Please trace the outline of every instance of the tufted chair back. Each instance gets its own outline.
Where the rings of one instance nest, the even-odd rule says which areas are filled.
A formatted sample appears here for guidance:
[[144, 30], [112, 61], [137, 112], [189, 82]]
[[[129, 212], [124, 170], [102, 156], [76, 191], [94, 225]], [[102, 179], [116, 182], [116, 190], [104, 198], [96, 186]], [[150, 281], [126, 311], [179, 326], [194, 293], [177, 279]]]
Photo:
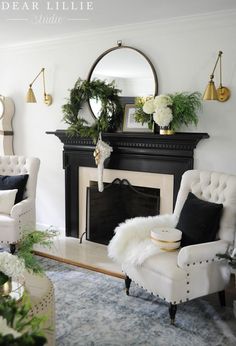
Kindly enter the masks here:
[[29, 198], [33, 200], [35, 199], [36, 189], [37, 175], [39, 167], [40, 162], [38, 158], [27, 158], [23, 156], [0, 156], [0, 175], [14, 175], [29, 174], [29, 175], [24, 196], [24, 198]]
[[221, 173], [195, 170], [191, 170], [184, 173], [182, 177], [181, 185], [179, 190], [174, 213], [178, 217], [179, 217], [181, 210], [189, 192], [193, 192], [197, 197], [206, 201], [217, 203], [222, 203], [224, 207], [219, 230], [218, 238], [224, 240], [233, 244], [235, 237], [236, 215], [236, 176]]

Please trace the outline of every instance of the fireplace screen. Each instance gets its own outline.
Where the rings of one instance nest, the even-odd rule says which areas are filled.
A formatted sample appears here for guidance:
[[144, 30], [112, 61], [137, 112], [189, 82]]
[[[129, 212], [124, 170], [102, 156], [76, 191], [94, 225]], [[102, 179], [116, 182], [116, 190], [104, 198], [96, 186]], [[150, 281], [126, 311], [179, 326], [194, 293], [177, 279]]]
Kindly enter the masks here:
[[105, 187], [103, 192], [98, 192], [97, 182], [90, 182], [90, 187], [87, 188], [87, 200], [86, 231], [86, 239], [90, 241], [107, 245], [114, 234], [114, 230], [119, 223], [123, 222], [127, 219], [133, 218], [139, 216], [153, 216], [159, 214], [160, 206], [160, 189], [152, 188], [133, 186], [125, 179], [121, 180], [117, 178], [111, 184], [104, 184]]

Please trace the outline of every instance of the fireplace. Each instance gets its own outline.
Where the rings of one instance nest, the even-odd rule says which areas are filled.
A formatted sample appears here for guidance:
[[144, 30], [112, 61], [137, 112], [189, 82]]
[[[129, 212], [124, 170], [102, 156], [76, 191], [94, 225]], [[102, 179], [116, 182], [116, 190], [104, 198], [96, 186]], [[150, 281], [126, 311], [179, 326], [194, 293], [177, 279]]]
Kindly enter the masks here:
[[[115, 176], [121, 179], [128, 179], [130, 173], [134, 175], [151, 174], [158, 179], [163, 176], [171, 179], [173, 183], [167, 184], [167, 190], [172, 186], [171, 200], [172, 200], [171, 212], [175, 203], [182, 175], [185, 171], [193, 168], [194, 164], [194, 149], [200, 140], [210, 136], [206, 133], [177, 133], [170, 136], [145, 133], [104, 133], [103, 140], [107, 142], [114, 148], [110, 158], [105, 162], [104, 181], [109, 183], [113, 180], [108, 179], [112, 171], [116, 171]], [[66, 130], [58, 130], [46, 133], [56, 135], [63, 143], [63, 167], [65, 170], [65, 197], [66, 219], [66, 236], [79, 237], [85, 228], [83, 218], [85, 206], [86, 194], [86, 188], [81, 188], [81, 171], [86, 170], [92, 170], [96, 176], [97, 169], [94, 160], [93, 153], [95, 146], [91, 139], [77, 136], [68, 136]], [[163, 213], [162, 201], [165, 205], [165, 187], [160, 190], [160, 213]], [[118, 171], [121, 176], [116, 176]], [[167, 209], [170, 208], [168, 203]], [[88, 175], [86, 172], [86, 180]]]
[[86, 210], [86, 239], [90, 241], [107, 245], [113, 236], [114, 234], [114, 229], [121, 223], [128, 219], [140, 216], [153, 216], [159, 214], [160, 206], [160, 189], [141, 186], [134, 186], [126, 179], [115, 178], [111, 183], [105, 183], [103, 192], [99, 192], [97, 182], [92, 181], [87, 189]]
[[[116, 179], [123, 180], [127, 180], [134, 186], [142, 188], [146, 188], [158, 191], [159, 197], [159, 207], [156, 211], [161, 214], [171, 213], [173, 209], [173, 201], [174, 179], [174, 175], [145, 172], [130, 171], [122, 170], [104, 169], [103, 180], [105, 184], [110, 184]], [[87, 227], [86, 223], [87, 217], [86, 203], [87, 197], [87, 191], [90, 186], [95, 182], [97, 184], [98, 173], [96, 168], [86, 167], [79, 167], [79, 187], [78, 185], [79, 192], [79, 203], [80, 207], [79, 214], [79, 237], [81, 238], [83, 234], [86, 234]], [[98, 196], [101, 195], [98, 191]]]

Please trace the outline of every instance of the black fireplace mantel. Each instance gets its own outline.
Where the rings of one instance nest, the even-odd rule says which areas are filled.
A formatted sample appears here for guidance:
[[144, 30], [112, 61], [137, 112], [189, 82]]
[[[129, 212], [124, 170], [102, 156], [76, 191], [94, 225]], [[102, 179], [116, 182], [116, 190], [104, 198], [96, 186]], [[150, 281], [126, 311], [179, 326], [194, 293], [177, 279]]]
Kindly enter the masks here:
[[[176, 199], [180, 184], [182, 174], [186, 171], [193, 168], [194, 150], [201, 139], [209, 138], [208, 133], [177, 133], [173, 135], [160, 135], [148, 133], [128, 133], [119, 132], [115, 133], [104, 133], [102, 136], [103, 140], [111, 145], [113, 149], [111, 156], [105, 162], [105, 168], [110, 169], [127, 170], [132, 171], [156, 173], [169, 174], [174, 175], [174, 204]], [[47, 131], [46, 133], [56, 135], [64, 145], [63, 150], [63, 167], [65, 170], [65, 196], [66, 218], [66, 236], [78, 237], [79, 231], [79, 193], [77, 193], [79, 184], [79, 167], [96, 167], [93, 155], [95, 145], [91, 139], [68, 135], [66, 130]]]

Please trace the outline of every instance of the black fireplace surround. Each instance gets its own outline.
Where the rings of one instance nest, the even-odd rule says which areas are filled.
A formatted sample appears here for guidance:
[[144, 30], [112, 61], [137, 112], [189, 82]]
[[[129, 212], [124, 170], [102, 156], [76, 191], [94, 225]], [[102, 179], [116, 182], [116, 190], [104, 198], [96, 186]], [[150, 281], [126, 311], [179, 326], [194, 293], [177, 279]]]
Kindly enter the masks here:
[[[176, 200], [182, 175], [186, 170], [193, 169], [193, 156], [195, 147], [201, 139], [209, 138], [208, 133], [177, 133], [173, 135], [160, 135], [148, 133], [126, 133], [118, 132], [116, 133], [104, 133], [102, 137], [104, 141], [110, 144], [113, 148], [110, 158], [105, 161], [105, 168], [112, 169], [165, 174], [170, 174], [174, 176], [174, 205]], [[79, 238], [79, 167], [96, 167], [93, 155], [95, 146], [92, 140], [88, 138], [82, 138], [78, 136], [69, 136], [66, 130], [47, 131], [46, 133], [56, 135], [64, 145], [63, 150], [63, 167], [65, 170], [65, 197], [66, 219], [66, 236]]]

